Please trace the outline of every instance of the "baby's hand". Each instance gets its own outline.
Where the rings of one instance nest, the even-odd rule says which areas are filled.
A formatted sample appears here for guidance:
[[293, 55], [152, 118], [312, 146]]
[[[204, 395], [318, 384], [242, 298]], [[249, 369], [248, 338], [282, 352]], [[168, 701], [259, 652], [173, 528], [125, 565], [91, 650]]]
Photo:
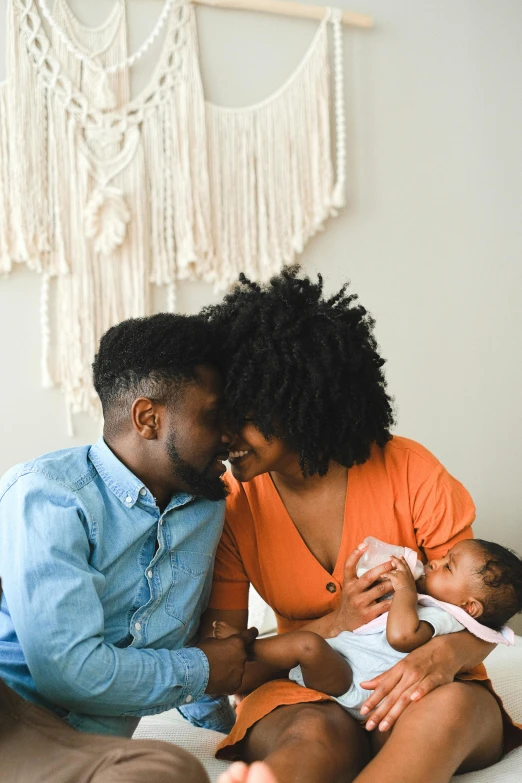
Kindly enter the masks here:
[[391, 556], [390, 560], [393, 566], [392, 570], [388, 572], [387, 576], [392, 583], [395, 593], [405, 589], [417, 593], [415, 581], [412, 573], [404, 557], [399, 557]]

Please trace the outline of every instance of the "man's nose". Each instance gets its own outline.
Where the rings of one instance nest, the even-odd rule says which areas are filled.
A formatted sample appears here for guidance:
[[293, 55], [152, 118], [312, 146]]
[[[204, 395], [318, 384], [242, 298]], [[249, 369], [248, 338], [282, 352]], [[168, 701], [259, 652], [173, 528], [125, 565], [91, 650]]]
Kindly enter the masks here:
[[235, 437], [236, 433], [235, 433], [230, 421], [230, 418], [224, 411], [221, 415], [221, 442], [228, 446], [231, 444]]
[[225, 419], [221, 427], [221, 442], [226, 445], [229, 446], [232, 441], [234, 437], [234, 434], [232, 430], [229, 426]]

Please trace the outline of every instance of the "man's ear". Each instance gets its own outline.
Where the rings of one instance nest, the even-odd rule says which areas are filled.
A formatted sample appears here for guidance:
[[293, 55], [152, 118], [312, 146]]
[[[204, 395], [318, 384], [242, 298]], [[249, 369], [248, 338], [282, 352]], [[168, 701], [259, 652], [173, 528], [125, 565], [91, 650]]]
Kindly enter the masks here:
[[133, 426], [136, 432], [143, 438], [147, 440], [157, 440], [161, 422], [162, 410], [162, 406], [158, 403], [146, 397], [139, 397], [134, 402], [131, 409], [131, 417]]
[[475, 619], [478, 619], [484, 612], [484, 607], [482, 602], [474, 598], [470, 598], [461, 606], [469, 615]]

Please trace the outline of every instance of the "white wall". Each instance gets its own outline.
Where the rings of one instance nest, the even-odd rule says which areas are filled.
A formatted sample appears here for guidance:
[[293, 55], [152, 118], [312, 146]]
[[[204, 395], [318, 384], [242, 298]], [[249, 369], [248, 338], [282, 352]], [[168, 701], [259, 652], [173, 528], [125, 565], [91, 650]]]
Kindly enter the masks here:
[[[343, 7], [373, 14], [377, 26], [371, 31], [344, 29], [348, 125], [349, 205], [306, 249], [301, 259], [308, 272], [323, 271], [331, 290], [348, 278], [377, 320], [377, 334], [388, 364], [389, 386], [397, 401], [398, 432], [423, 442], [471, 490], [478, 508], [476, 532], [522, 551], [522, 337], [522, 263], [522, 103], [519, 96], [522, 79], [522, 3], [516, 0], [352, 0], [342, 0]], [[0, 445], [0, 470], [45, 451], [91, 441], [98, 436], [99, 426], [80, 417], [73, 442], [67, 438], [60, 394], [39, 388], [38, 278], [21, 268], [9, 279], [0, 281], [0, 335], [2, 438]], [[214, 101], [237, 106], [259, 100], [277, 88], [297, 64], [316, 28], [312, 22], [206, 8], [198, 10], [202, 70], [207, 96]], [[152, 26], [162, 4], [157, 0], [127, 0], [131, 47], [136, 49]], [[71, 0], [71, 5], [86, 24], [99, 24], [107, 14], [107, 0]], [[181, 307], [189, 313], [215, 298], [207, 286], [186, 284], [181, 289]], [[135, 85], [138, 89], [149, 73], [151, 60], [136, 67]], [[0, 0], [0, 48], [5, 48], [4, 0]]]

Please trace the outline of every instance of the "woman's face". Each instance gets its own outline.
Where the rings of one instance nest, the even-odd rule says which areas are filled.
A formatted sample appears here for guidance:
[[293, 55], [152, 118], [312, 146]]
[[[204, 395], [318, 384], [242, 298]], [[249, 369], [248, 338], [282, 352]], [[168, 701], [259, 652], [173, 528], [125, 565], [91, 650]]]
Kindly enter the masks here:
[[229, 459], [232, 474], [238, 481], [246, 482], [261, 474], [272, 471], [283, 472], [297, 468], [300, 474], [298, 454], [290, 451], [281, 439], [273, 437], [268, 441], [252, 422], [247, 420], [242, 429], [233, 439], [230, 446]]

